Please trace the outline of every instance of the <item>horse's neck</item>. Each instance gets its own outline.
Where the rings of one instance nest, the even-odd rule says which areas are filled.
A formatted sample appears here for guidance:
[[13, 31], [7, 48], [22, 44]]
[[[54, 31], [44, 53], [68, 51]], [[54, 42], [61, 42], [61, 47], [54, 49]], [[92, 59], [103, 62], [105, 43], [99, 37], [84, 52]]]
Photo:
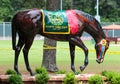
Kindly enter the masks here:
[[85, 31], [91, 35], [94, 39], [96, 42], [97, 43], [101, 41], [101, 40], [105, 38], [105, 35], [99, 22], [92, 16], [87, 13], [81, 11], [77, 11], [78, 15], [79, 15], [79, 19], [86, 23], [85, 26]]
[[97, 30], [93, 28], [91, 29], [92, 28], [88, 28], [86, 32], [90, 34], [92, 36], [96, 43], [100, 42], [101, 40], [105, 38], [105, 34], [104, 34], [103, 30]]

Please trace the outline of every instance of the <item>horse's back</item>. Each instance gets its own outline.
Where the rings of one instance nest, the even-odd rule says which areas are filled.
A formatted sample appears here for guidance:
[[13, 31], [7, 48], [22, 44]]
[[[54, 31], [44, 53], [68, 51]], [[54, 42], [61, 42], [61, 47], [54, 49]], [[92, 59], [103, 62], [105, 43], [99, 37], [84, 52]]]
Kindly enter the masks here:
[[41, 16], [41, 13], [39, 9], [31, 9], [27, 10], [21, 11], [15, 14], [12, 21], [12, 24], [16, 25], [17, 28], [22, 30], [23, 31], [34, 31], [37, 27], [38, 29], [38, 25], [39, 27], [41, 22], [40, 20]]
[[40, 14], [40, 10], [36, 9], [31, 9], [27, 10], [21, 11], [15, 14], [13, 18], [13, 20], [22, 21], [22, 20], [26, 21], [27, 19], [27, 21], [31, 19], [31, 20], [34, 19], [36, 19], [34, 18]]

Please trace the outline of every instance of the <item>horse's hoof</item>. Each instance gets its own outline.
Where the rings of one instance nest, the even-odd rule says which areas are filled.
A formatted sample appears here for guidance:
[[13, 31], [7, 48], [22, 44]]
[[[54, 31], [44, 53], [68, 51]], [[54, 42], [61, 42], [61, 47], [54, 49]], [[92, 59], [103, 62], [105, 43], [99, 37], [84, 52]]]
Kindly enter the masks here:
[[33, 76], [36, 74], [32, 72], [31, 71], [30, 75]]
[[84, 72], [85, 67], [84, 66], [80, 66], [81, 73], [83, 70]]
[[78, 72], [74, 72], [75, 76], [76, 75], [80, 74]]
[[17, 75], [21, 76], [21, 73], [17, 72]]

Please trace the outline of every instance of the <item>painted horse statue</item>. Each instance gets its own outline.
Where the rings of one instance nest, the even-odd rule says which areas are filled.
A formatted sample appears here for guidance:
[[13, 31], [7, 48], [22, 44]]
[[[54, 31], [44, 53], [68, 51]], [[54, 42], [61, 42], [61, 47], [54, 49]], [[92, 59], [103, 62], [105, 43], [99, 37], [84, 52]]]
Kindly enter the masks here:
[[[85, 46], [80, 37], [82, 36], [83, 32], [86, 32], [92, 36], [95, 41], [96, 59], [97, 57], [96, 61], [99, 63], [102, 63], [104, 59], [105, 53], [109, 46], [109, 42], [108, 42], [106, 37], [99, 22], [92, 16], [86, 13], [79, 10], [74, 10], [58, 11], [57, 12], [53, 11], [48, 11], [37, 9], [28, 9], [30, 10], [26, 10], [19, 12], [13, 17], [12, 22], [12, 47], [15, 51], [14, 68], [18, 75], [20, 73], [18, 69], [18, 59], [21, 49], [23, 49], [23, 53], [27, 70], [29, 71], [31, 75], [35, 75], [34, 74], [31, 69], [29, 64], [28, 55], [30, 48], [33, 42], [34, 38], [36, 34], [39, 34], [45, 37], [58, 41], [68, 41], [69, 43], [70, 48], [71, 64], [71, 69], [75, 74], [76, 72], [74, 64], [75, 50], [75, 46], [77, 46], [81, 48], [84, 52], [85, 56], [84, 63], [81, 67], [80, 65], [80, 70], [83, 71], [88, 64], [88, 48]], [[19, 40], [18, 38], [18, 42], [16, 45], [16, 34], [18, 34]], [[22, 48], [23, 47], [25, 48]]]

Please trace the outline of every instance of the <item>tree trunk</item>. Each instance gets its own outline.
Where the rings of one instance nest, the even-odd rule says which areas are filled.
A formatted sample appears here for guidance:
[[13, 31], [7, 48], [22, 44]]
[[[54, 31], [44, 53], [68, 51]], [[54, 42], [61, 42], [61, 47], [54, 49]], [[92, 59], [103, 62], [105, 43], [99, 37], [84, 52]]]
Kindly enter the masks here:
[[[49, 71], [53, 71], [51, 72], [58, 71], [58, 69], [56, 65], [56, 47], [55, 49], [56, 45], [56, 41], [54, 40], [50, 40], [52, 39], [45, 38], [44, 41], [43, 55], [42, 66], [43, 66]], [[60, 8], [60, 0], [46, 0], [46, 9], [49, 10], [53, 11], [54, 10], [59, 10]]]

